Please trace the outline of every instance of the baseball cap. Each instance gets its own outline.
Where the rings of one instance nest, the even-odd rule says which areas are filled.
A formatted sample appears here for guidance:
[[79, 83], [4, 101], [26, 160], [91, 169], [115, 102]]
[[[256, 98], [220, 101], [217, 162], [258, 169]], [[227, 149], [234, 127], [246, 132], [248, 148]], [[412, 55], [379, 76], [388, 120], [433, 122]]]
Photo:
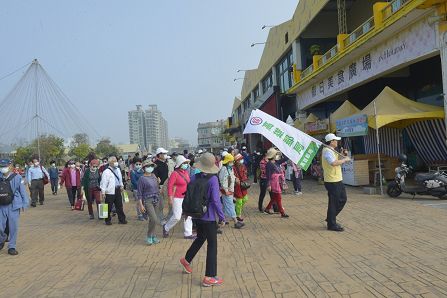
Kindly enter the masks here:
[[169, 152], [165, 149], [161, 147], [159, 148], [157, 148], [156, 153], [156, 155], [161, 154], [165, 154]]
[[325, 141], [328, 142], [329, 142], [333, 140], [337, 140], [337, 141], [341, 140], [341, 138], [336, 136], [335, 134], [331, 133], [329, 135], [328, 133], [325, 137]]
[[0, 159], [0, 167], [6, 167], [12, 164], [12, 160], [8, 159]]

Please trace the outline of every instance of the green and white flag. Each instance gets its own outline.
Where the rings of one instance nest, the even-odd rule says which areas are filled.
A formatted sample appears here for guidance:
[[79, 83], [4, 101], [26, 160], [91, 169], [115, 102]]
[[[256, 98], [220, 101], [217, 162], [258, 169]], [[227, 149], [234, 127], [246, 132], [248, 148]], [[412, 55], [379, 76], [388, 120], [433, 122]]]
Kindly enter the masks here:
[[302, 169], [307, 170], [315, 156], [320, 146], [323, 145], [320, 141], [289, 125], [265, 113], [257, 109], [252, 111], [243, 134], [257, 133], [262, 135], [275, 145], [281, 152], [291, 160], [300, 166]]

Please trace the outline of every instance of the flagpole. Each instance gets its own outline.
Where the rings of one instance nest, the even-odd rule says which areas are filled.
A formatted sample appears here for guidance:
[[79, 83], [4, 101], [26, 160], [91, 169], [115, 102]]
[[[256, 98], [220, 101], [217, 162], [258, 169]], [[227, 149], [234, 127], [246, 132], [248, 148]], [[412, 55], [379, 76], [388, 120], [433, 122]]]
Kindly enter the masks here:
[[377, 115], [376, 102], [375, 100], [373, 101], [374, 111], [375, 123], [376, 131], [376, 135], [377, 143], [376, 141], [377, 147], [377, 151], [379, 167], [379, 168], [380, 188], [382, 197], [384, 195], [383, 190], [382, 166], [381, 163], [380, 149], [379, 130], [377, 123]]

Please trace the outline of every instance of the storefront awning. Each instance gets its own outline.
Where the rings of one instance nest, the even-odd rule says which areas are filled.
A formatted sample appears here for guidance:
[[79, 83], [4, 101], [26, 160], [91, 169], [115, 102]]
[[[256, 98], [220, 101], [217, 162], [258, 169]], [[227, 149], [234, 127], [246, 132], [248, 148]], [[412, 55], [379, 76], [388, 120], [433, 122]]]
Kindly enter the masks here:
[[[376, 129], [376, 121], [378, 129], [384, 126], [399, 128], [404, 128], [411, 124], [421, 120], [438, 119], [444, 118], [444, 112], [443, 108], [413, 101], [405, 97], [388, 87], [385, 87], [383, 91], [373, 101], [359, 113], [368, 115], [368, 123], [369, 127]], [[374, 101], [376, 102], [377, 120], [375, 118]]]
[[361, 111], [359, 109], [347, 100], [337, 109], [337, 110], [330, 115], [330, 132], [333, 132], [332, 133], [336, 131], [336, 120], [340, 120], [341, 119], [346, 118], [355, 114], [357, 114]]

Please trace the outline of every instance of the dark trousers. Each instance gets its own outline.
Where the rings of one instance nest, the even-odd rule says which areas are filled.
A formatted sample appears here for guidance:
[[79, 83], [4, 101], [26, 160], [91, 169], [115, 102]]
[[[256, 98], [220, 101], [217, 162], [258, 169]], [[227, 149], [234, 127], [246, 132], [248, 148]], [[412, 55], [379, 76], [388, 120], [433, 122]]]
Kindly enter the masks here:
[[258, 177], [258, 166], [253, 166], [254, 184], [255, 183], [257, 183]]
[[258, 207], [259, 211], [263, 211], [263, 203], [267, 190], [267, 179], [261, 178], [260, 179], [260, 192], [258, 202]]
[[343, 182], [338, 182], [330, 183], [326, 182], [324, 184], [327, 191], [328, 191], [328, 195], [329, 201], [328, 199], [327, 220], [327, 226], [331, 228], [336, 226], [336, 218], [338, 214], [342, 211], [347, 201], [347, 197], [345, 187]]
[[293, 173], [292, 180], [295, 192], [296, 191], [301, 192], [302, 189], [301, 184], [301, 177], [296, 178], [294, 174]]
[[51, 187], [52, 193], [55, 193], [53, 194], [57, 193], [58, 189], [58, 178], [51, 178], [50, 180], [51, 184]]
[[38, 179], [40, 180], [33, 180], [32, 179], [30, 188], [32, 203], [35, 205], [39, 196], [39, 202], [43, 203], [44, 201], [44, 188], [43, 179]]
[[217, 226], [216, 222], [210, 222], [199, 220], [193, 220], [197, 227], [197, 238], [196, 238], [187, 252], [185, 258], [190, 264], [204, 243], [207, 240], [207, 248], [206, 267], [205, 276], [210, 277], [215, 277], [217, 274]]
[[105, 203], [109, 205], [108, 212], [108, 218], [105, 219], [106, 223], [111, 221], [111, 206], [114, 205], [115, 207], [116, 213], [118, 214], [118, 218], [119, 222], [124, 222], [126, 219], [126, 217], [123, 210], [123, 202], [120, 188], [116, 188], [115, 190], [115, 194], [114, 195], [108, 194], [106, 194]]
[[6, 223], [6, 227], [4, 231], [5, 235], [6, 234], [8, 240], [9, 234], [9, 219], [7, 219]]
[[75, 205], [76, 199], [80, 199], [81, 197], [81, 187], [73, 186], [66, 188], [69, 201], [70, 205], [73, 206]]

